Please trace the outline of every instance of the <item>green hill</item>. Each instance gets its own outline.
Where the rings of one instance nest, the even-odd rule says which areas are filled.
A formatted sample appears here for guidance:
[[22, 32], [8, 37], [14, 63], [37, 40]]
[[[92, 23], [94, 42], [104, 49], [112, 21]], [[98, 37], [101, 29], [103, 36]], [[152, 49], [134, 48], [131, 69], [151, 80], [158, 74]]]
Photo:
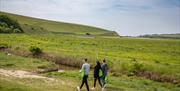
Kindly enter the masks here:
[[99, 35], [103, 36], [101, 35], [108, 36], [118, 36], [118, 34], [116, 32], [103, 29], [90, 26], [75, 24], [69, 23], [59, 22], [48, 20], [41, 19], [35, 18], [19, 15], [13, 14], [2, 12], [0, 12], [0, 15], [6, 15], [11, 18], [17, 20], [20, 24], [22, 28], [25, 32], [26, 33], [41, 33], [50, 32], [60, 34], [58, 33], [67, 34], [79, 34], [86, 35], [84, 34], [95, 35]]
[[[28, 17], [5, 13], [1, 12], [0, 14], [7, 15], [11, 19], [15, 19], [24, 31], [25, 32], [20, 34], [16, 33], [6, 34], [1, 32], [0, 34], [0, 91], [76, 91], [76, 87], [79, 86], [82, 80], [81, 74], [79, 72], [84, 58], [88, 58], [88, 63], [92, 66], [88, 79], [90, 88], [92, 88], [94, 79], [93, 69], [98, 59], [101, 63], [105, 57], [108, 68], [108, 81], [106, 86], [105, 91], [180, 91], [180, 48], [180, 40], [176, 39], [155, 39], [143, 38], [123, 37], [121, 38], [113, 36], [118, 36], [116, 32], [106, 30], [98, 28], [74, 24], [50, 21]], [[101, 87], [97, 84], [96, 91], [101, 91]], [[84, 86], [81, 91], [86, 91]]]

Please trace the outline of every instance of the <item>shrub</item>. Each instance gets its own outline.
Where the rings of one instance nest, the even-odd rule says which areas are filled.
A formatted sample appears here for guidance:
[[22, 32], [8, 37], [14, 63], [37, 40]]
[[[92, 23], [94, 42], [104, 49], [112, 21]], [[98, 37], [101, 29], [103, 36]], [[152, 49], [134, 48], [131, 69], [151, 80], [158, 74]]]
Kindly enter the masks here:
[[21, 30], [16, 28], [15, 30], [14, 28], [14, 33], [21, 33]]
[[8, 44], [3, 43], [1, 44], [0, 45], [0, 49], [7, 48], [9, 47]]
[[161, 63], [157, 60], [155, 60], [155, 63]]
[[86, 35], [92, 35], [90, 33], [86, 33]]
[[34, 46], [30, 46], [29, 50], [33, 55], [37, 55], [41, 53], [42, 53], [42, 49], [38, 48], [40, 47]]
[[21, 29], [19, 22], [18, 24], [17, 20], [14, 20], [5, 15], [0, 15], [0, 33], [14, 33], [12, 32], [17, 33], [22, 33], [23, 32], [22, 27]]
[[142, 63], [135, 62], [133, 65], [132, 69], [132, 73], [133, 72], [143, 71], [144, 69], [144, 67]]

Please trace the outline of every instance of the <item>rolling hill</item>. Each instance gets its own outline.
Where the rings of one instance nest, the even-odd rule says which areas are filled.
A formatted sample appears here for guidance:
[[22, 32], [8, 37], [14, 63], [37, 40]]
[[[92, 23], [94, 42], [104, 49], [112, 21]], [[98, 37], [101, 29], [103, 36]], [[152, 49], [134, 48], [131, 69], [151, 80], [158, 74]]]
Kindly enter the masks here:
[[107, 30], [105, 29], [98, 28], [90, 26], [76, 24], [60, 22], [48, 20], [41, 19], [35, 18], [19, 15], [13, 14], [2, 12], [0, 12], [0, 15], [6, 15], [11, 18], [18, 21], [20, 24], [22, 28], [25, 32], [26, 33], [47, 33], [47, 32], [49, 33], [62, 34], [60, 33], [65, 34], [75, 34], [86, 35], [86, 34], [90, 35], [111, 36], [118, 36], [118, 34], [116, 32]]
[[[106, 86], [105, 91], [180, 91], [180, 48], [180, 40], [176, 39], [157, 39], [126, 37], [119, 38], [115, 32], [93, 27], [75, 24], [51, 21], [23, 16], [0, 12], [0, 15], [6, 15], [11, 18], [17, 20], [20, 25], [24, 31], [23, 33], [0, 33], [0, 91], [76, 91], [76, 87], [79, 86], [82, 80], [81, 74], [79, 72], [84, 58], [88, 58], [88, 63], [92, 66], [88, 79], [90, 89], [93, 85], [94, 77], [93, 73], [93, 69], [98, 59], [102, 64], [102, 60], [105, 59], [108, 66], [108, 81]], [[101, 87], [98, 85], [95, 91], [100, 91]], [[87, 91], [83, 87], [81, 91]]]

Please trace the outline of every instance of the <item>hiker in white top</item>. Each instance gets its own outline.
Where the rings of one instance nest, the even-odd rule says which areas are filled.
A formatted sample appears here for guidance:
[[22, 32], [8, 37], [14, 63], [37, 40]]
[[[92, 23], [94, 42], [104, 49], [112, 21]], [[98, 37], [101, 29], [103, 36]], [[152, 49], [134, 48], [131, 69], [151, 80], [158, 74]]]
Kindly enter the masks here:
[[81, 91], [79, 90], [83, 87], [84, 83], [85, 83], [87, 90], [88, 91], [89, 91], [88, 79], [87, 81], [90, 70], [90, 66], [87, 62], [87, 59], [84, 59], [84, 64], [83, 64], [81, 69], [80, 72], [83, 72], [83, 79], [80, 87], [77, 87], [78, 91]]

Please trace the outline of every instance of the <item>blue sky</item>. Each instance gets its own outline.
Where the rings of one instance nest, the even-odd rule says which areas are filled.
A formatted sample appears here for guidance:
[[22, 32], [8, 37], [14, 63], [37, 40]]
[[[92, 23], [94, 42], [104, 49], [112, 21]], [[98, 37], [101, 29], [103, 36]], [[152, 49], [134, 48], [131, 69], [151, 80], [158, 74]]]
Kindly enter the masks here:
[[159, 33], [157, 34], [168, 33], [180, 33], [180, 0], [0, 0], [0, 11], [2, 11], [34, 17], [47, 19], [52, 20], [68, 22], [88, 25], [95, 26], [107, 29], [118, 32], [121, 35], [129, 35], [133, 36], [145, 34], [152, 34]]

